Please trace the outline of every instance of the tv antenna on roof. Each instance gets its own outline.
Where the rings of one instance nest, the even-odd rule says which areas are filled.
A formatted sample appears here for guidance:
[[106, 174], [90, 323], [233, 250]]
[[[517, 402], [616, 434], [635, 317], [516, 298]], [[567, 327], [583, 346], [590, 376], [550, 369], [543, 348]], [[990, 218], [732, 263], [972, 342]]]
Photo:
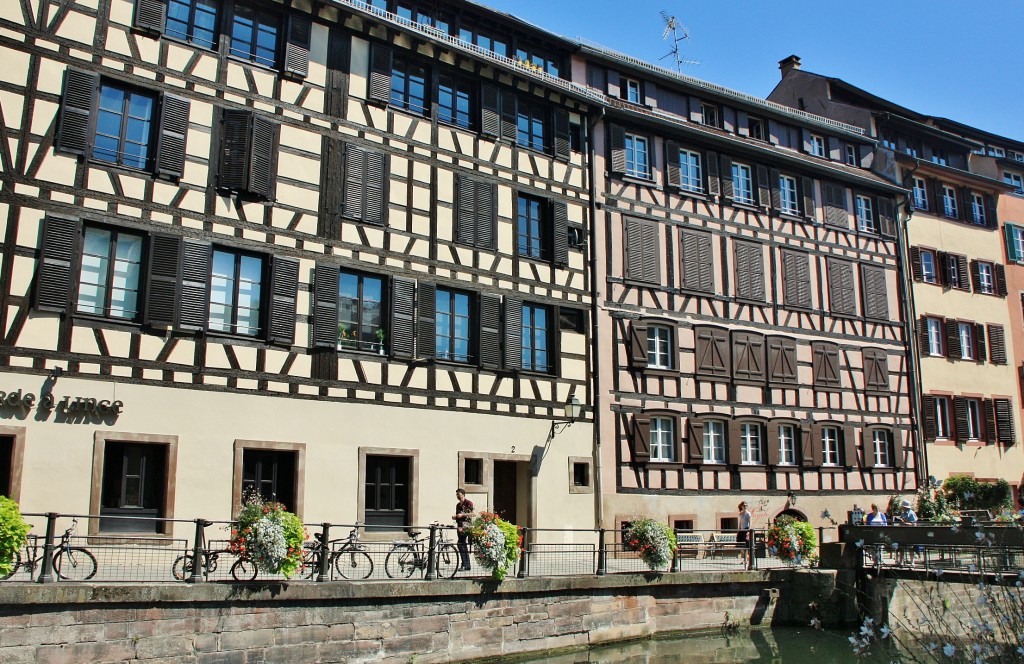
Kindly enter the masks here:
[[675, 16], [670, 16], [663, 10], [659, 13], [665, 25], [663, 30], [662, 39], [671, 41], [671, 51], [660, 58], [662, 60], [671, 57], [674, 61], [677, 72], [681, 72], [683, 65], [692, 65], [696, 66], [702, 63], [698, 60], [689, 59], [680, 53], [679, 48], [679, 43], [689, 39], [689, 33], [687, 28], [679, 22]]

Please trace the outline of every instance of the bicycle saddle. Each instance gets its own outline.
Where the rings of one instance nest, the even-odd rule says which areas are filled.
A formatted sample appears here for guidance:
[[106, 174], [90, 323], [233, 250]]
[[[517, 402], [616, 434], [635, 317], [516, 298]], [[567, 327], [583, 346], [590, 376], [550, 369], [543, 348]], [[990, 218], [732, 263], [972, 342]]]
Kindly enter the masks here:
[[410, 538], [414, 538], [419, 536], [422, 533], [419, 531], [406, 530], [407, 534]]

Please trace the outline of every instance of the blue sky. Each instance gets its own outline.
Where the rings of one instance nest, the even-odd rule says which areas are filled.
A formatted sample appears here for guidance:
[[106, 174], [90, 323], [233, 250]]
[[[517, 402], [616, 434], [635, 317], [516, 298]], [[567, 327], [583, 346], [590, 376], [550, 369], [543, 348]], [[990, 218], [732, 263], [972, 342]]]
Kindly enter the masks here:
[[659, 60], [671, 47], [662, 38], [661, 10], [677, 17], [689, 30], [690, 39], [679, 46], [686, 57], [702, 61], [699, 66], [684, 66], [685, 74], [757, 96], [767, 96], [779, 79], [778, 61], [793, 53], [801, 57], [804, 70], [839, 78], [918, 112], [945, 117], [1024, 142], [1024, 0], [845, 0], [630, 0], [626, 2], [570, 0], [478, 0], [483, 4], [514, 15], [553, 32], [570, 37], [582, 37], [649, 62], [671, 66], [671, 59]]

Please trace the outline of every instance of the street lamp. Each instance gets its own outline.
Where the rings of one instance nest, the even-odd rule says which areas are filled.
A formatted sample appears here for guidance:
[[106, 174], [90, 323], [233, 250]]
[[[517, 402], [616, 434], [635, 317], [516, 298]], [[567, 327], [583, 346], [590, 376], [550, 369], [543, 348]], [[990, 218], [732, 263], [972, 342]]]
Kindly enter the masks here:
[[571, 394], [564, 406], [564, 420], [553, 420], [549, 434], [549, 440], [553, 438], [576, 422], [582, 413], [582, 406], [575, 394]]

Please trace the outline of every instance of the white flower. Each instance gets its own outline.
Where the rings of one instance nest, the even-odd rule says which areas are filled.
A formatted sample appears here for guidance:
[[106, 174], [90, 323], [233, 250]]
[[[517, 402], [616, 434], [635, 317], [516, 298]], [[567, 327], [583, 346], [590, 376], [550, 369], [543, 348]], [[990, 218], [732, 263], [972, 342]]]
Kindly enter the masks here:
[[944, 570], [940, 568], [936, 568], [931, 571], [935, 574], [935, 575], [938, 579], [939, 578], [944, 574]]
[[881, 635], [881, 639], [882, 637], [884, 639], [889, 637], [891, 633], [891, 631], [887, 626], [883, 626], [880, 631]]
[[943, 648], [943, 652], [946, 656], [952, 658], [956, 651], [956, 648], [951, 644], [946, 643]]
[[891, 547], [894, 551], [899, 549], [899, 544], [895, 542], [894, 541], [891, 545]]
[[[855, 542], [855, 544], [858, 548], [862, 548], [864, 544], [864, 539], [860, 539]], [[1020, 578], [1024, 578], [1024, 572], [1022, 572], [1022, 577]]]
[[869, 637], [873, 635], [873, 629], [868, 625], [866, 624], [861, 626], [860, 633], [862, 636]]

